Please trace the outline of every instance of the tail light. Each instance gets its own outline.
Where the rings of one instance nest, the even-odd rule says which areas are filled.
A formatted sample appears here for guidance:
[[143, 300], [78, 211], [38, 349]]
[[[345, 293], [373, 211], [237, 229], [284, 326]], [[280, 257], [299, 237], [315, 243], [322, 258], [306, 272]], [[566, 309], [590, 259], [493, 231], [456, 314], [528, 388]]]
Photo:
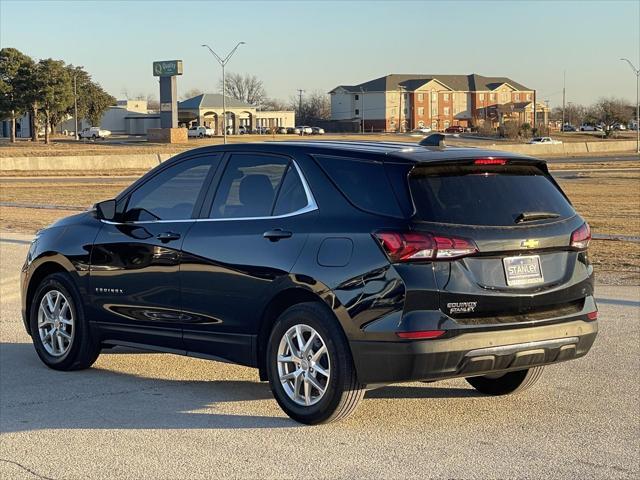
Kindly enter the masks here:
[[428, 330], [424, 331], [397, 332], [396, 333], [397, 336], [403, 339], [411, 339], [415, 340], [426, 339], [432, 339], [437, 338], [442, 336], [447, 332], [444, 330]]
[[484, 158], [476, 159], [474, 162], [475, 165], [505, 165], [507, 162], [507, 160], [498, 158], [488, 157], [490, 158]]
[[407, 262], [425, 260], [443, 260], [459, 258], [474, 254], [479, 250], [473, 241], [462, 238], [438, 235], [424, 232], [392, 232], [386, 231], [374, 233], [374, 237], [378, 240], [386, 254], [392, 262]]
[[597, 320], [598, 316], [598, 311], [597, 310], [587, 313], [587, 318], [589, 321], [593, 321]]
[[571, 235], [571, 241], [570, 245], [571, 247], [579, 250], [583, 250], [587, 249], [591, 239], [591, 231], [589, 225], [585, 222], [582, 226], [575, 230]]

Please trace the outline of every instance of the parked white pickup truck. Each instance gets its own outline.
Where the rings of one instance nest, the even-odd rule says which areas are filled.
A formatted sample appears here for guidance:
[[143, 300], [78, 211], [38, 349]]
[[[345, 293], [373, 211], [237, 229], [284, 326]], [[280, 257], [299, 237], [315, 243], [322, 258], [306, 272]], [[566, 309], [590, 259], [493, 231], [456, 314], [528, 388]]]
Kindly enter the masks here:
[[210, 137], [214, 136], [215, 133], [213, 129], [207, 128], [203, 126], [193, 126], [188, 129], [188, 137], [195, 137], [197, 138]]
[[111, 135], [111, 131], [102, 129], [98, 127], [91, 127], [83, 129], [79, 133], [79, 138], [101, 139], [105, 139]]

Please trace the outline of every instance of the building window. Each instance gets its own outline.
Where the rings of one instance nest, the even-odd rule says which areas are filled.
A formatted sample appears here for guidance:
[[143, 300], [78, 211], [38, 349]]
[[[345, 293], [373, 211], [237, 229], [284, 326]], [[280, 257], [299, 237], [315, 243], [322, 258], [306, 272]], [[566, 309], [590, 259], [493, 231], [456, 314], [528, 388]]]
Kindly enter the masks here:
[[451, 96], [452, 97], [452, 101], [455, 101], [456, 95], [454, 92]]
[[495, 93], [491, 93], [490, 96], [490, 101], [495, 101]]
[[437, 100], [437, 92], [433, 91], [432, 92], [431, 96], [432, 102], [436, 102]]
[[502, 95], [502, 102], [506, 102], [507, 100], [507, 93], [503, 92]]
[[432, 107], [431, 112], [432, 117], [438, 116], [437, 115], [437, 107], [433, 106], [435, 107]]
[[444, 112], [443, 112], [445, 116], [448, 116], [449, 114], [449, 107], [444, 107]]
[[450, 94], [446, 93], [444, 95], [444, 100], [447, 101], [449, 100], [449, 95]]
[[421, 93], [420, 93], [417, 95], [418, 101], [422, 102], [424, 99], [424, 95]]
[[404, 100], [407, 100], [408, 96], [407, 92], [406, 94], [405, 92], [403, 95]]
[[403, 109], [405, 111], [403, 112], [405, 116], [408, 114], [408, 111], [406, 107]]
[[450, 126], [450, 122], [449, 121], [445, 121], [444, 124], [444, 128], [448, 128]]
[[355, 99], [356, 101], [359, 100], [359, 95], [357, 94], [355, 94]]
[[515, 93], [514, 97], [516, 102], [518, 102], [520, 100], [520, 96], [519, 93]]
[[424, 114], [424, 107], [418, 107], [417, 111], [419, 116], [423, 116]]
[[485, 95], [486, 94], [482, 93], [480, 94], [479, 95], [479, 100], [484, 101], [485, 99]]
[[530, 101], [531, 99], [531, 94], [527, 94], [526, 97], [527, 101]]
[[355, 109], [355, 115], [359, 115], [359, 109]]

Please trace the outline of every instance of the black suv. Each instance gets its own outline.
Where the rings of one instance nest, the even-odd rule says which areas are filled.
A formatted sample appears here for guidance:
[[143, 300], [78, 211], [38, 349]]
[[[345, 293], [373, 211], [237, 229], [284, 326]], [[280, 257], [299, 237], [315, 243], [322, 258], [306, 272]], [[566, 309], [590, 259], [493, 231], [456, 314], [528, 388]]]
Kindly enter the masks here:
[[228, 361], [257, 368], [261, 380], [268, 380], [276, 400], [288, 415], [309, 425], [343, 418], [353, 411], [367, 389], [397, 382], [465, 377], [476, 390], [489, 395], [509, 394], [526, 388], [538, 379], [544, 365], [580, 357], [589, 351], [597, 332], [597, 309], [593, 294], [593, 270], [586, 255], [591, 232], [550, 175], [543, 161], [502, 152], [393, 143], [276, 142], [206, 147], [180, 154], [146, 174], [114, 199], [99, 203], [93, 210], [66, 218], [39, 232], [31, 246], [22, 274], [22, 310], [26, 327], [44, 364], [59, 371], [89, 368], [103, 348], [122, 345]]

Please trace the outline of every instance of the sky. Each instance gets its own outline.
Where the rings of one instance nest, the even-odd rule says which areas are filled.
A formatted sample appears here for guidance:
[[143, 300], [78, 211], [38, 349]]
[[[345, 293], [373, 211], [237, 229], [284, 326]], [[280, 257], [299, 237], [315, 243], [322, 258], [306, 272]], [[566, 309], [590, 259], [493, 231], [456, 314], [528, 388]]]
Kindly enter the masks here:
[[588, 104], [604, 96], [621, 97], [636, 103], [636, 79], [630, 67], [619, 59], [624, 56], [640, 67], [640, 0], [513, 1], [248, 1], [56, 1], [0, 0], [0, 47], [14, 47], [36, 59], [52, 58], [83, 66], [110, 93], [118, 98], [151, 94], [158, 97], [158, 82], [152, 75], [152, 61], [179, 59], [184, 61], [184, 75], [178, 79], [178, 94], [194, 88], [209, 92], [218, 92], [221, 67], [201, 44], [207, 43], [220, 55], [226, 55], [238, 41], [245, 41], [227, 65], [227, 72], [251, 73], [262, 80], [269, 97], [287, 100], [299, 90], [327, 92], [340, 84], [356, 84], [391, 73], [442, 74], [478, 74], [490, 76], [505, 76], [536, 90], [539, 98], [554, 106], [562, 103], [563, 72], [566, 72], [567, 101]]

